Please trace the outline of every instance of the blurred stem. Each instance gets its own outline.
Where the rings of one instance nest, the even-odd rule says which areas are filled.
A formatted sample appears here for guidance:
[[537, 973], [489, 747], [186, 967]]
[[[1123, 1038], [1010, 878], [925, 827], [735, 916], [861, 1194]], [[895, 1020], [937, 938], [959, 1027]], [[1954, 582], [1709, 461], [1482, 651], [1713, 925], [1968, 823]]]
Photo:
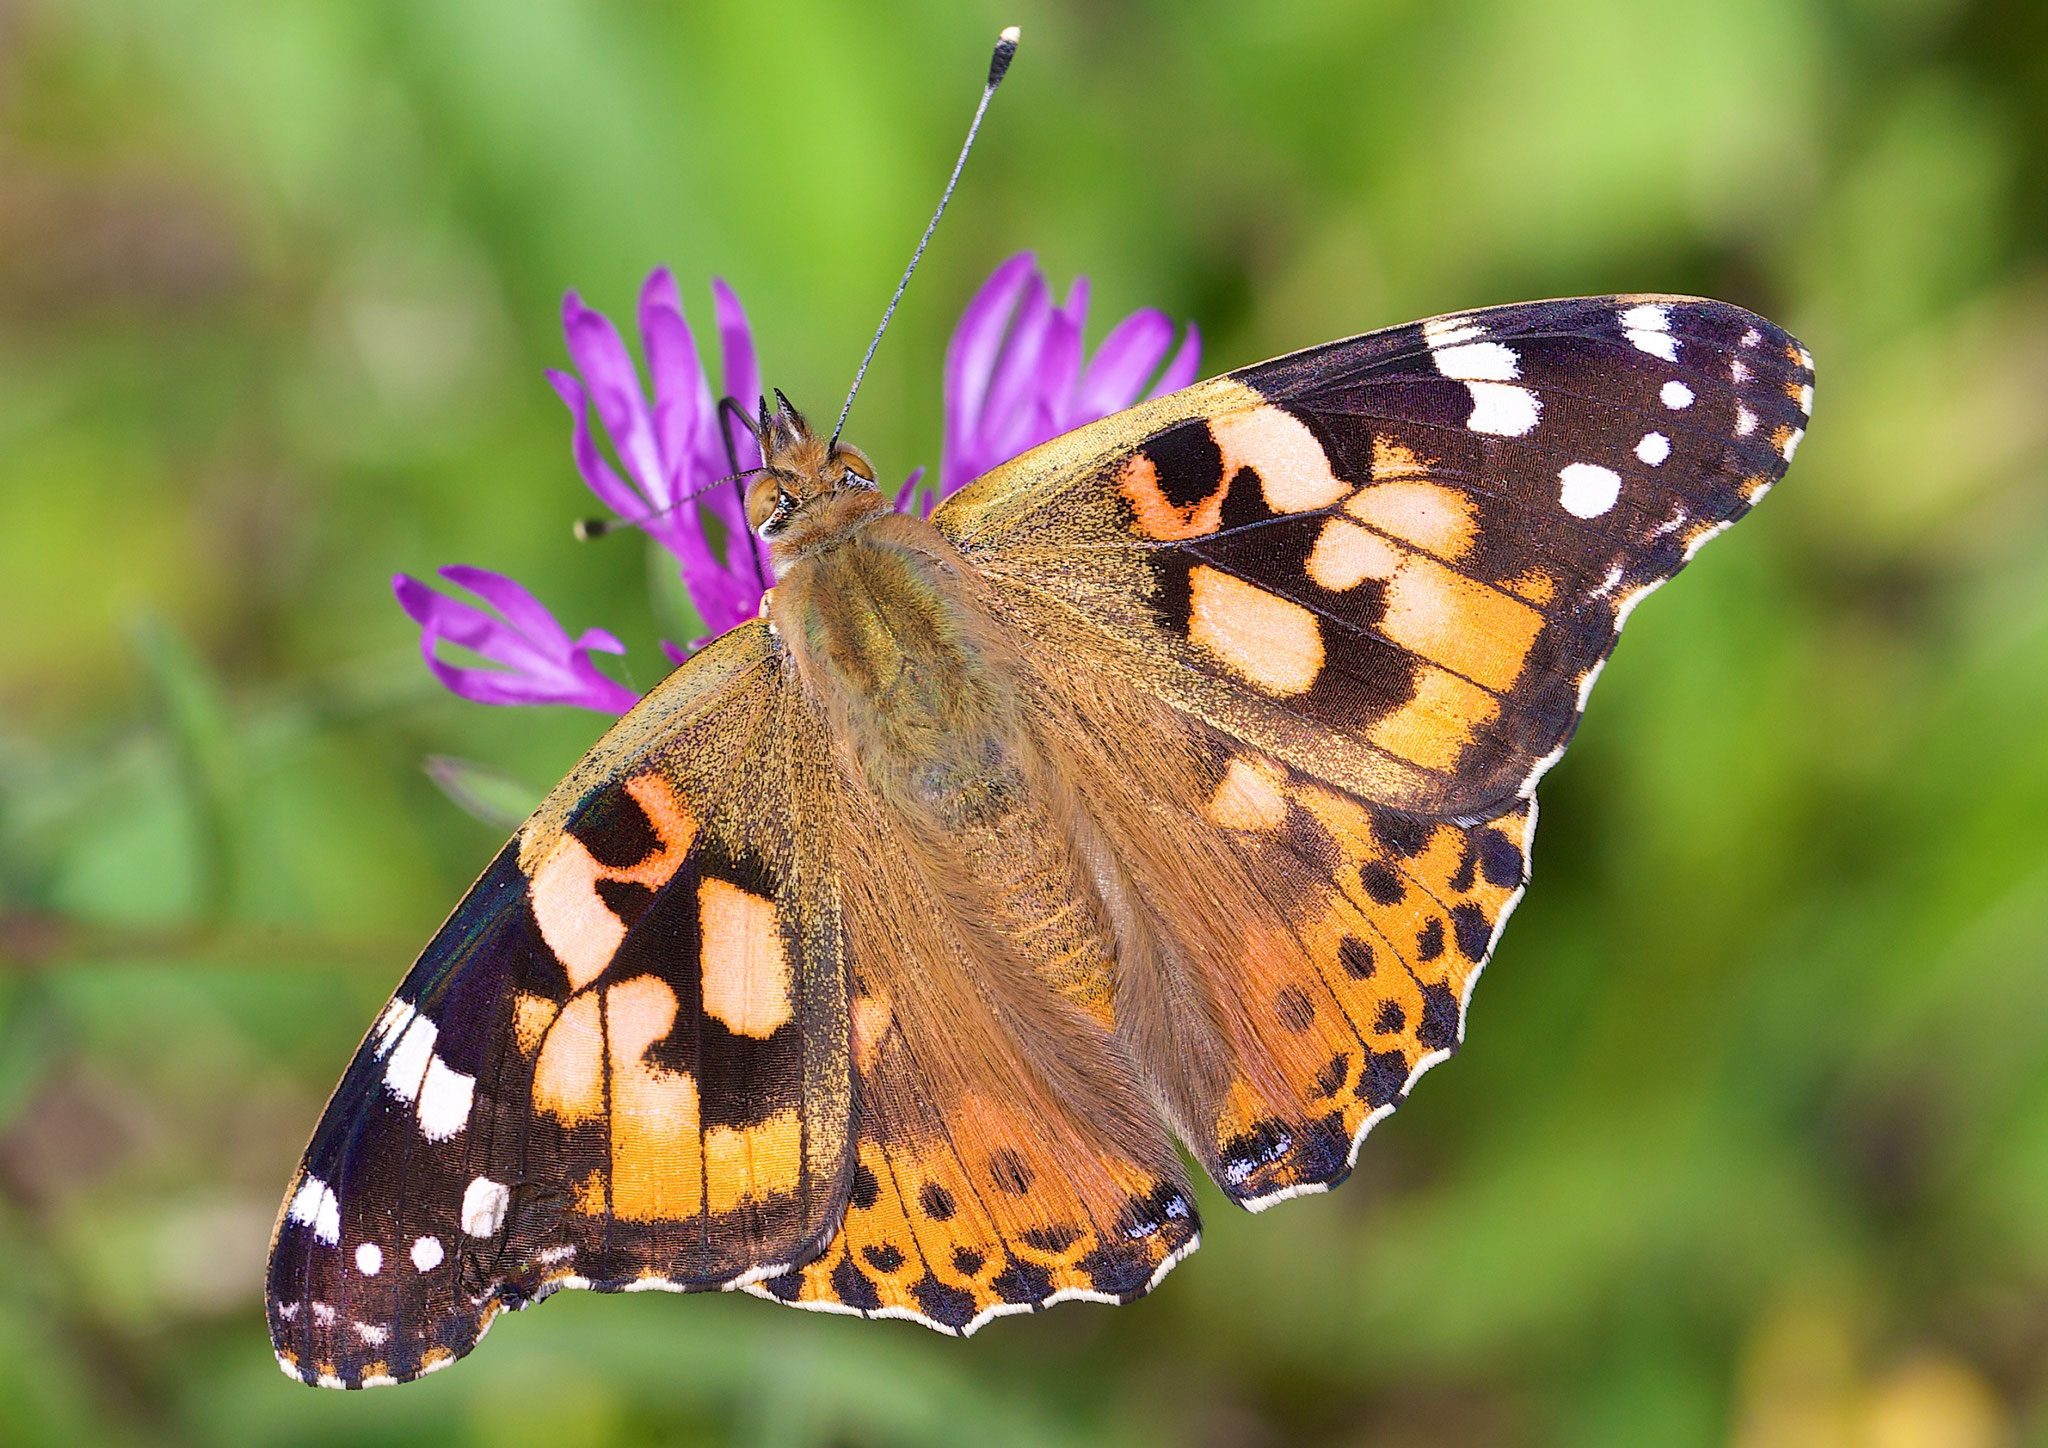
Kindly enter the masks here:
[[130, 626], [131, 644], [151, 688], [173, 751], [198, 839], [197, 912], [202, 919], [216, 923], [227, 916], [237, 875], [233, 818], [240, 782], [234, 731], [216, 680], [189, 641], [159, 614], [145, 613]]

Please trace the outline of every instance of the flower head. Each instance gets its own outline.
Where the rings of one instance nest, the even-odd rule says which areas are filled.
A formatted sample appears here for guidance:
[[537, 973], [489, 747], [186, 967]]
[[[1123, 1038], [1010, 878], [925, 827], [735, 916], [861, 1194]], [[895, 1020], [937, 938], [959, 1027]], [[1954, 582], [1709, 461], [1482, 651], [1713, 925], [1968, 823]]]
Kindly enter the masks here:
[[[570, 356], [580, 376], [559, 370], [547, 375], [573, 416], [573, 457], [586, 484], [609, 508], [642, 527], [675, 557], [694, 606], [714, 637], [755, 614], [769, 577], [768, 550], [745, 525], [743, 478], [714, 483], [760, 463], [759, 445], [743, 424], [720, 411], [711, 391], [672, 276], [664, 267], [651, 273], [639, 297], [639, 325], [653, 392], [651, 404], [624, 343], [609, 318], [585, 306], [573, 290], [563, 300], [563, 326]], [[760, 395], [760, 378], [750, 330], [741, 302], [721, 278], [712, 282], [725, 395], [749, 404]], [[615, 470], [597, 446], [588, 423], [591, 403], [630, 482]], [[714, 521], [721, 546], [715, 549], [705, 524]]]
[[[750, 431], [715, 401], [672, 275], [659, 268], [641, 288], [638, 319], [651, 395], [614, 324], [571, 292], [563, 303], [563, 327], [574, 371], [551, 371], [548, 378], [571, 412], [574, 465], [594, 494], [622, 518], [642, 528], [673, 556], [692, 602], [712, 637], [756, 615], [771, 577], [768, 551], [745, 524], [744, 479], [730, 476], [758, 466], [761, 452]], [[945, 443], [937, 484], [926, 490], [924, 469], [913, 470], [897, 495], [897, 507], [923, 513], [991, 468], [1055, 436], [1196, 380], [1201, 339], [1192, 322], [1175, 350], [1173, 322], [1157, 310], [1143, 309], [1120, 322], [1088, 358], [1083, 345], [1089, 283], [1080, 277], [1057, 307], [1031, 253], [1004, 261], [970, 302], [948, 347], [945, 376]], [[624, 646], [605, 630], [591, 629], [574, 639], [522, 585], [483, 569], [450, 567], [440, 576], [491, 605], [490, 613], [402, 575], [393, 581], [402, 607], [421, 626], [421, 650], [442, 684], [465, 698], [488, 703], [565, 703], [617, 714], [631, 707], [638, 695], [598, 671], [591, 652], [624, 653]], [[759, 370], [746, 314], [729, 286], [713, 280], [714, 314], [720, 342], [723, 395], [749, 405], [761, 395]], [[440, 660], [435, 647], [444, 639], [502, 666], [498, 669], [459, 667]], [[593, 410], [617, 465], [601, 449], [590, 420]], [[688, 652], [664, 641], [664, 651], [679, 664]]]
[[1175, 326], [1162, 312], [1144, 308], [1118, 323], [1088, 359], [1082, 342], [1090, 296], [1087, 277], [1076, 277], [1063, 304], [1056, 305], [1032, 254], [1026, 251], [1002, 263], [969, 303], [948, 346], [945, 373], [945, 444], [935, 502], [1032, 447], [1149, 398], [1180, 389], [1197, 379], [1201, 336], [1192, 322], [1172, 357]]

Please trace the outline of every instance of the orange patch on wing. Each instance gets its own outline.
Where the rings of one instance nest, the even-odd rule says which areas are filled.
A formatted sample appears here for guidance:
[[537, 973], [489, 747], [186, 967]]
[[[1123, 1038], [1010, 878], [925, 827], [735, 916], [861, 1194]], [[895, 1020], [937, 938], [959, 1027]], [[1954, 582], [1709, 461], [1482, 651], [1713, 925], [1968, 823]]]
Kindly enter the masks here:
[[1346, 502], [1344, 511], [1380, 532], [1406, 541], [1440, 558], [1454, 562], [1468, 552], [1478, 532], [1472, 499], [1460, 490], [1430, 482], [1404, 481], [1379, 483], [1363, 488]]
[[673, 1072], [644, 1059], [649, 1047], [669, 1032], [679, 1008], [673, 989], [658, 977], [642, 974], [606, 991], [611, 1069], [612, 1209], [621, 1219], [640, 1220], [687, 1217], [699, 1211], [705, 1184], [697, 1083], [687, 1073]]
[[712, 1212], [730, 1211], [746, 1201], [762, 1201], [771, 1196], [793, 1192], [800, 1178], [802, 1129], [796, 1109], [778, 1112], [756, 1126], [712, 1128], [705, 1133], [703, 1145], [707, 1200]]
[[1380, 481], [1402, 478], [1427, 477], [1428, 469], [1419, 457], [1408, 448], [1384, 436], [1376, 436], [1373, 444], [1372, 477]]
[[571, 1193], [571, 1208], [581, 1214], [596, 1216], [604, 1214], [607, 1208], [605, 1184], [602, 1172], [593, 1169], [578, 1181]]
[[595, 887], [604, 870], [574, 834], [564, 833], [530, 880], [530, 902], [543, 940], [564, 968], [573, 989], [579, 989], [595, 980], [612, 958], [627, 931], [624, 922], [606, 906]]
[[1476, 728], [1492, 720], [1499, 712], [1499, 701], [1466, 680], [1436, 667], [1419, 671], [1415, 698], [1371, 725], [1367, 737], [1377, 747], [1424, 768], [1447, 772], [1455, 767], [1463, 749], [1474, 740]]
[[1416, 555], [1403, 564], [1390, 584], [1381, 630], [1390, 640], [1497, 693], [1507, 690], [1520, 674], [1529, 651], [1544, 622], [1543, 615], [1518, 600], [1430, 560]]
[[1118, 491], [1134, 508], [1136, 529], [1142, 536], [1161, 541], [1177, 541], [1213, 533], [1219, 528], [1225, 487], [1221, 482], [1212, 493], [1185, 506], [1169, 501], [1160, 486], [1155, 465], [1142, 451], [1129, 457], [1118, 476]]
[[1304, 693], [1314, 685], [1324, 663], [1324, 647], [1317, 618], [1304, 607], [1205, 565], [1191, 569], [1189, 638], [1248, 682], [1273, 695], [1285, 697]]
[[774, 903], [722, 880], [706, 878], [699, 887], [702, 998], [705, 1011], [737, 1034], [764, 1039], [792, 1018], [792, 978]]
[[523, 1055], [532, 1056], [539, 1050], [549, 1026], [553, 1023], [560, 1009], [556, 1002], [545, 997], [520, 991], [515, 998], [513, 1018], [515, 1037], [519, 1049]]
[[1277, 767], [1267, 761], [1232, 758], [1224, 777], [1203, 810], [1213, 823], [1228, 829], [1251, 831], [1269, 831], [1277, 828], [1285, 818], [1287, 802], [1279, 787], [1283, 777]]
[[851, 1005], [853, 1054], [857, 1067], [864, 1072], [871, 1069], [883, 1039], [893, 1020], [892, 1003], [886, 991], [877, 990], [873, 993], [856, 996]]
[[601, 1116], [604, 1103], [604, 1085], [602, 1075], [604, 1030], [597, 996], [586, 994], [572, 999], [544, 1033], [535, 1067], [532, 1091], [534, 1108], [550, 1113], [568, 1126]]
[[667, 777], [652, 771], [628, 778], [624, 788], [643, 809], [662, 844], [662, 850], [620, 876], [656, 888], [671, 877], [694, 840], [698, 826], [695, 817]]
[[1301, 512], [1332, 505], [1350, 491], [1350, 485], [1335, 477], [1324, 449], [1308, 426], [1297, 417], [1276, 406], [1265, 405], [1213, 418], [1208, 426], [1223, 458], [1222, 478], [1231, 480], [1241, 468], [1251, 467], [1259, 478], [1266, 506], [1278, 513]]
[[1505, 585], [1509, 590], [1537, 605], [1547, 605], [1555, 598], [1557, 589], [1556, 581], [1551, 575], [1541, 569], [1529, 568]]
[[1344, 592], [1368, 578], [1388, 578], [1398, 569], [1402, 555], [1393, 545], [1379, 535], [1338, 518], [1332, 518], [1321, 527], [1306, 564], [1307, 574], [1317, 585], [1331, 592]]
[[631, 882], [657, 890], [676, 873], [696, 835], [697, 822], [668, 779], [651, 771], [625, 780], [624, 789], [641, 806], [661, 843], [661, 848], [627, 869], [601, 865], [578, 838], [565, 831], [530, 878], [529, 895], [542, 938], [564, 967], [573, 989], [580, 989], [597, 979], [626, 935], [626, 924], [605, 905], [595, 886], [601, 880]]

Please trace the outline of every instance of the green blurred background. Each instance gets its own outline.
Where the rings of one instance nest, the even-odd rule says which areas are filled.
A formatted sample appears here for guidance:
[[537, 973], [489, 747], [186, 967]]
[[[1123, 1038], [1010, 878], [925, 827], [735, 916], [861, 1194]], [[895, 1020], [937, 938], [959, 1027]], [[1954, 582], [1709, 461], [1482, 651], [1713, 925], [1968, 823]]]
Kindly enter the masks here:
[[[273, 1444], [1550, 1444], [1977, 1448], [2048, 1440], [2048, 9], [2035, 0], [1347, 0], [690, 5], [653, 0], [0, 0], [0, 1441]], [[461, 813], [421, 771], [428, 754], [477, 760], [530, 790], [552, 783], [600, 731], [595, 714], [466, 705], [427, 678], [387, 578], [461, 560], [522, 577], [569, 623], [617, 630], [645, 687], [664, 631], [637, 541], [572, 544], [567, 524], [589, 510], [542, 367], [563, 362], [556, 305], [568, 286], [621, 317], [649, 267], [672, 264], [701, 323], [715, 271], [749, 302], [772, 381], [816, 412], [833, 407], [950, 162], [996, 28], [1016, 20], [1027, 40], [952, 212], [873, 373], [851, 431], [892, 476], [938, 458], [941, 351], [965, 298], [1000, 257], [1033, 246], [1055, 279], [1094, 277], [1097, 325], [1147, 303], [1201, 323], [1209, 371], [1435, 311], [1546, 295], [1658, 289], [1725, 296], [1788, 324], [1819, 358], [1818, 420], [1786, 487], [1640, 614], [1545, 802], [1535, 887], [1477, 996], [1468, 1048], [1370, 1141], [1350, 1185], [1252, 1219], [1208, 1195], [1205, 1249], [1147, 1301], [998, 1323], [970, 1342], [728, 1298], [566, 1296], [506, 1324], [456, 1372], [367, 1396], [309, 1392], [276, 1372], [256, 1300], [275, 1205], [321, 1102], [378, 1003], [503, 834]]]

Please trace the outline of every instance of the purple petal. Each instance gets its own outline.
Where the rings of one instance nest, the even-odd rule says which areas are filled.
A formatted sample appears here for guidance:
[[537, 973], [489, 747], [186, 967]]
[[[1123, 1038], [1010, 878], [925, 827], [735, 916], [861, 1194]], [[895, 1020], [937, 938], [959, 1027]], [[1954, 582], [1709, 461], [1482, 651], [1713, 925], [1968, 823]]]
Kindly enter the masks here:
[[894, 506], [899, 511], [918, 511], [921, 516], [929, 513], [929, 506], [914, 510], [912, 504], [925, 477], [926, 469], [920, 466], [910, 473], [896, 494]]
[[982, 462], [979, 471], [1012, 454], [1011, 438], [1022, 436], [1029, 424], [1028, 403], [1036, 392], [1042, 353], [1053, 316], [1048, 287], [1035, 272], [1027, 283], [988, 384], [986, 401], [976, 422], [976, 431], [998, 455]]
[[989, 381], [1018, 297], [1035, 281], [1035, 254], [1023, 251], [1000, 264], [968, 304], [948, 346], [944, 383], [950, 423], [958, 422], [963, 437], [976, 429], [982, 417]]
[[564, 295], [563, 324], [567, 348], [620, 459], [651, 500], [658, 499], [666, 484], [650, 417], [637, 371], [614, 325], [605, 315], [585, 306], [573, 290]]
[[503, 619], [524, 637], [558, 652], [566, 651], [571, 645], [566, 631], [546, 608], [526, 589], [510, 577], [493, 571], [467, 565], [450, 565], [437, 570], [443, 579], [480, 597], [500, 614]]
[[[551, 656], [504, 622], [466, 602], [434, 592], [427, 584], [400, 574], [392, 581], [401, 606], [427, 633], [516, 668], [546, 671], [552, 666]], [[560, 642], [567, 645], [566, 634]]]
[[[745, 409], [752, 409], [762, 394], [760, 376], [749, 322], [740, 300], [723, 278], [713, 277], [713, 289], [716, 324], [720, 335], [722, 372], [726, 395], [732, 396]], [[750, 433], [736, 423], [727, 422], [739, 467], [748, 467], [760, 461], [759, 449]]]
[[1198, 378], [1200, 369], [1201, 337], [1197, 324], [1191, 320], [1187, 324], [1182, 344], [1148, 394], [1148, 398], [1162, 396], [1189, 386]]
[[1144, 309], [1124, 319], [1101, 341], [1080, 385], [1079, 408], [1090, 421], [1132, 406], [1172, 345], [1175, 328], [1170, 319], [1154, 309]]
[[569, 409], [573, 419], [572, 454], [579, 473], [592, 492], [615, 512], [624, 517], [637, 518], [647, 513], [650, 504], [614, 471], [598, 449], [590, 426], [585, 391], [572, 374], [550, 369], [546, 377]]
[[661, 496], [655, 499], [658, 506], [671, 506], [686, 488], [688, 462], [710, 400], [693, 333], [687, 323], [673, 277], [664, 267], [651, 273], [642, 289], [639, 305], [639, 323], [655, 397], [654, 428], [660, 456]]
[[[623, 654], [623, 645], [605, 629], [590, 629], [573, 642], [555, 618], [516, 581], [488, 570], [453, 565], [440, 571], [444, 578], [490, 603], [503, 616], [498, 619], [463, 601], [436, 593], [421, 581], [399, 574], [392, 582], [401, 606], [421, 627], [420, 645], [426, 666], [449, 690], [472, 701], [496, 704], [564, 703], [618, 715], [631, 707], [638, 695], [598, 670], [589, 655], [593, 649]], [[436, 646], [443, 639], [506, 667], [490, 669], [452, 665], [439, 659]]]

